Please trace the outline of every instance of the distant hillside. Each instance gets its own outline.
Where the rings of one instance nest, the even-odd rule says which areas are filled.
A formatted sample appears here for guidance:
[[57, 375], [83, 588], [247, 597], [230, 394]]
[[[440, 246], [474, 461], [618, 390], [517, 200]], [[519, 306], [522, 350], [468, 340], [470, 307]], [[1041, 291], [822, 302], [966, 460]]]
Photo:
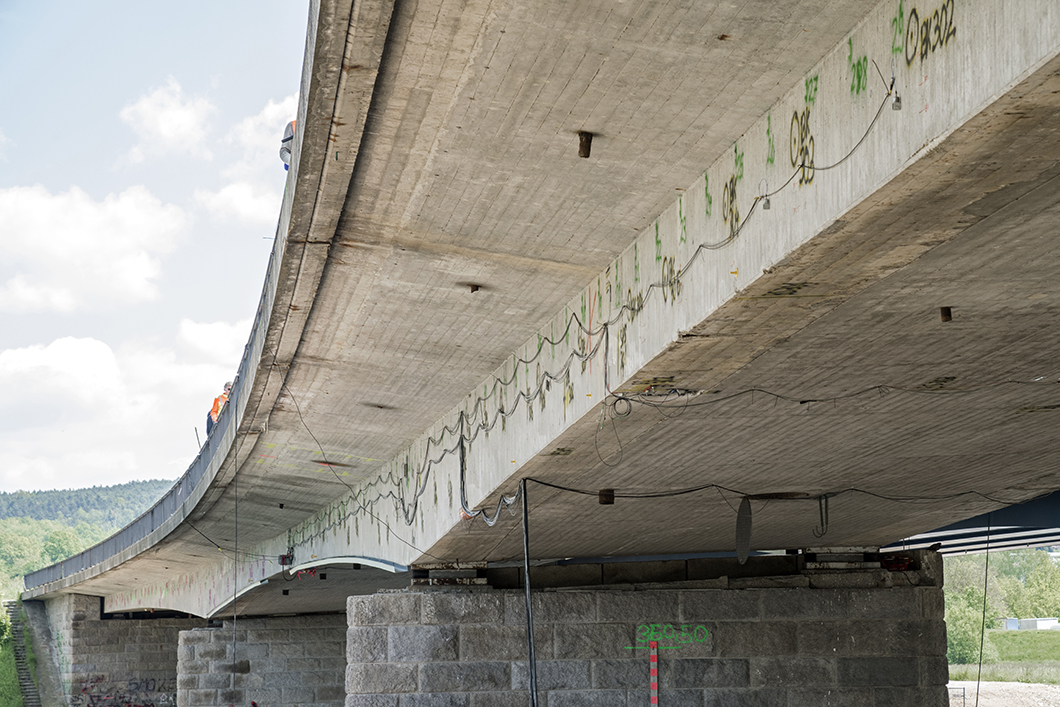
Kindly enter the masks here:
[[69, 526], [85, 523], [113, 530], [122, 527], [146, 510], [166, 492], [175, 483], [170, 480], [152, 480], [148, 481], [135, 481], [118, 485], [66, 490], [0, 493], [0, 519], [15, 518], [28, 518], [38, 520], [54, 520]]

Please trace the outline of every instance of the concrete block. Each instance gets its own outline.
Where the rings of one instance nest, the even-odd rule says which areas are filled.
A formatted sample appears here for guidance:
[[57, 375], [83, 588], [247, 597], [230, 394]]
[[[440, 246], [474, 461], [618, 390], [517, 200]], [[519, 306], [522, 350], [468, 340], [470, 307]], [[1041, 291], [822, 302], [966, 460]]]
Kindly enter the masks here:
[[795, 689], [788, 691], [788, 698], [787, 707], [874, 707], [872, 690], [828, 687], [814, 688]]
[[256, 672], [245, 674], [237, 674], [233, 676], [233, 681], [231, 687], [256, 690], [265, 688], [265, 677], [266, 673]]
[[878, 655], [887, 650], [888, 641], [884, 639], [890, 629], [889, 622], [883, 621], [830, 621], [809, 620], [793, 623], [796, 627], [798, 655], [843, 656]]
[[250, 700], [254, 700], [260, 705], [278, 705], [282, 704], [282, 692], [280, 688], [263, 688], [257, 687], [244, 690], [248, 706]]
[[424, 594], [421, 599], [422, 623], [427, 624], [451, 624], [472, 623], [499, 624], [503, 617], [503, 596], [492, 592], [475, 591], [477, 592], [439, 592]]
[[553, 633], [554, 647], [553, 657], [557, 659], [594, 659], [621, 658], [628, 654], [626, 647], [635, 645], [635, 624], [573, 624], [555, 624]]
[[598, 690], [594, 691], [557, 691], [548, 694], [547, 703], [548, 707], [623, 707], [627, 704], [625, 691], [619, 690], [605, 691]]
[[201, 689], [227, 689], [233, 687], [231, 674], [205, 674], [198, 677], [199, 685], [197, 686]]
[[945, 686], [949, 680], [948, 662], [945, 655], [939, 656], [919, 657], [919, 686]]
[[[507, 691], [505, 692], [484, 692], [470, 693], [470, 707], [529, 707], [529, 693], [525, 691]], [[541, 707], [545, 707], [546, 696], [539, 692]]]
[[250, 659], [251, 660], [269, 657], [269, 644], [265, 643], [252, 644], [242, 643], [238, 643], [236, 647], [236, 653], [235, 658], [238, 660]]
[[683, 623], [687, 622], [698, 623], [718, 621], [735, 621], [761, 618], [761, 600], [762, 592], [758, 590], [688, 590], [679, 592], [679, 620]]
[[[692, 689], [690, 690], [667, 690], [660, 695], [660, 701], [667, 707], [703, 707], [704, 701], [704, 691], [700, 689]], [[639, 707], [643, 705], [650, 705], [650, 691], [646, 686], [641, 689], [632, 689], [627, 691], [627, 704], [631, 707]]]
[[[587, 689], [594, 687], [591, 681], [591, 666], [590, 661], [556, 661], [537, 661], [537, 683], [538, 691], [556, 690]], [[518, 691], [526, 691], [529, 687], [529, 661], [516, 661], [511, 664], [512, 675], [511, 688]]]
[[708, 638], [716, 648], [716, 655], [726, 657], [749, 657], [792, 655], [797, 655], [797, 622], [764, 622], [719, 622], [714, 625], [714, 630]]
[[388, 657], [391, 662], [452, 661], [457, 660], [459, 652], [458, 630], [456, 626], [393, 626], [388, 629]]
[[935, 619], [940, 620], [944, 619], [945, 608], [944, 605], [944, 593], [941, 586], [936, 588], [918, 588], [916, 591], [920, 602], [921, 610], [921, 616], [926, 619]]
[[421, 692], [448, 692], [493, 691], [507, 689], [510, 685], [511, 676], [510, 663], [496, 661], [492, 662], [427, 663], [419, 665], [419, 684]]
[[293, 658], [285, 660], [285, 670], [289, 672], [295, 672], [302, 673], [312, 671], [316, 671], [320, 669], [320, 659], [316, 658]]
[[837, 658], [837, 675], [839, 686], [908, 686], [917, 685], [919, 681], [919, 666], [916, 658], [906, 657], [888, 657], [875, 656], [871, 657]]
[[602, 591], [597, 594], [597, 620], [601, 622], [649, 623], [679, 623], [679, 593], [672, 591]]
[[297, 685], [295, 686], [286, 686], [281, 688], [281, 700], [280, 704], [287, 705], [308, 704], [314, 702], [314, 692], [315, 688], [311, 685]]
[[212, 645], [208, 646], [202, 646], [197, 649], [196, 658], [203, 660], [218, 660], [228, 658], [228, 651], [231, 646], [225, 645]]
[[349, 626], [417, 624], [421, 621], [421, 595], [402, 593], [380, 593], [374, 595], [350, 596], [347, 600], [347, 612]]
[[780, 687], [834, 685], [836, 681], [836, 666], [833, 659], [821, 657], [787, 657], [755, 658], [749, 659], [751, 687]]
[[182, 675], [177, 676], [176, 685], [178, 690], [198, 689], [198, 675]]
[[178, 661], [194, 660], [195, 656], [196, 650], [194, 645], [178, 645], [177, 656]]
[[[290, 630], [284, 629], [269, 628], [267, 629], [261, 629], [247, 630], [245, 643], [263, 643], [272, 644], [290, 642]], [[230, 632], [228, 632], [229, 639], [230, 641]], [[220, 636], [220, 629], [218, 633]]]
[[[535, 626], [542, 624], [596, 621], [596, 591], [570, 591], [568, 592], [532, 592], [532, 604]], [[504, 595], [504, 623], [512, 625], [526, 625], [526, 608], [524, 594], [510, 591]]]
[[244, 694], [242, 690], [238, 689], [230, 689], [226, 690], [218, 691], [218, 697], [221, 703], [230, 704], [239, 704], [243, 702], [244, 698]]
[[345, 694], [345, 686], [341, 685], [319, 685], [314, 688], [314, 700], [318, 703], [338, 703], [344, 700]]
[[185, 692], [183, 700], [177, 700], [182, 707], [213, 707], [219, 703], [219, 698], [216, 690], [209, 690], [197, 689], [195, 690], [189, 690]]
[[772, 689], [736, 690], [730, 689], [705, 689], [704, 694], [704, 707], [787, 707], [787, 694], [785, 690]]
[[749, 661], [741, 659], [698, 658], [694, 659], [660, 659], [659, 677], [660, 687], [668, 689], [687, 689], [711, 687], [750, 687], [750, 674]]
[[278, 641], [270, 644], [269, 658], [280, 658], [284, 659], [297, 658], [302, 658], [305, 654], [305, 644]]
[[345, 699], [344, 707], [399, 707], [398, 699], [398, 695], [368, 694], [366, 695], [347, 695]]
[[891, 655], [946, 656], [946, 626], [944, 620], [926, 619], [919, 621], [896, 621], [888, 622], [888, 643]]
[[379, 693], [384, 694], [413, 692], [417, 690], [419, 683], [417, 664], [351, 663], [346, 667], [345, 684], [347, 694]]
[[[527, 660], [528, 649], [525, 626], [515, 625], [461, 625], [459, 631], [461, 660]], [[535, 649], [539, 656], [551, 657], [552, 653], [552, 627], [547, 625], [535, 627]]]
[[352, 627], [347, 630], [346, 637], [346, 654], [348, 662], [374, 662], [387, 660], [388, 631], [386, 627], [373, 627]]
[[649, 679], [649, 666], [646, 652], [640, 652], [633, 658], [622, 660], [595, 660], [591, 662], [591, 687], [597, 689], [638, 688], [647, 686]]
[[344, 646], [343, 642], [331, 642], [317, 641], [315, 642], [309, 642], [304, 644], [304, 655], [308, 657], [320, 657], [341, 656], [344, 652]]
[[470, 694], [454, 694], [442, 693], [440, 694], [413, 694], [402, 696], [399, 702], [399, 707], [470, 707]]
[[286, 687], [293, 687], [302, 685], [304, 681], [303, 674], [285, 671], [280, 671], [265, 673], [263, 676], [263, 685], [267, 687], [275, 687], [279, 688]]

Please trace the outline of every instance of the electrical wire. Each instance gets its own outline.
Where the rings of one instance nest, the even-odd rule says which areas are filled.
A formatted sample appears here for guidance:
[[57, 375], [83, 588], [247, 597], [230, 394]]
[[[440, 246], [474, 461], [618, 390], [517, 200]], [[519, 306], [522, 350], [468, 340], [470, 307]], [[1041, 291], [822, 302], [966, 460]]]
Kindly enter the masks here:
[[976, 692], [976, 707], [978, 707], [981, 681], [981, 674], [983, 658], [983, 652], [985, 640], [985, 625], [987, 606], [987, 600], [989, 576], [990, 538], [992, 523], [992, 512], [988, 516], [986, 551], [984, 574], [984, 592], [982, 616], [980, 650], [979, 655]]

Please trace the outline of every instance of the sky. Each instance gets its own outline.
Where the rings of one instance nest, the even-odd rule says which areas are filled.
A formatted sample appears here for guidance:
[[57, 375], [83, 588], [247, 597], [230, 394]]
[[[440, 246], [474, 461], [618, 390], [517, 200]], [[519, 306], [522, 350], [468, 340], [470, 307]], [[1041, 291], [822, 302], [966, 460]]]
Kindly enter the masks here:
[[0, 0], [0, 323], [0, 492], [108, 485], [133, 480], [179, 477], [196, 456], [213, 399], [236, 373], [260, 295], [287, 175], [277, 154], [284, 127], [295, 116], [308, 17], [308, 0], [271, 0], [162, 3], [127, 0]]

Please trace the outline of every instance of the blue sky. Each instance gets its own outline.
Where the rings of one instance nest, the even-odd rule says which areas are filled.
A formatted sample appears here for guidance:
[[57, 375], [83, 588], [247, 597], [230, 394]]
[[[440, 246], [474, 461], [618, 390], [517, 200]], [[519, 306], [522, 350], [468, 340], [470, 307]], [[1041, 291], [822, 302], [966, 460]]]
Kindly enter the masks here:
[[163, 3], [0, 0], [0, 199], [0, 491], [77, 487], [180, 475], [197, 453], [195, 429], [203, 436], [205, 414], [223, 383], [235, 374], [259, 295], [286, 177], [277, 154], [283, 127], [294, 116], [305, 44], [309, 0]]

